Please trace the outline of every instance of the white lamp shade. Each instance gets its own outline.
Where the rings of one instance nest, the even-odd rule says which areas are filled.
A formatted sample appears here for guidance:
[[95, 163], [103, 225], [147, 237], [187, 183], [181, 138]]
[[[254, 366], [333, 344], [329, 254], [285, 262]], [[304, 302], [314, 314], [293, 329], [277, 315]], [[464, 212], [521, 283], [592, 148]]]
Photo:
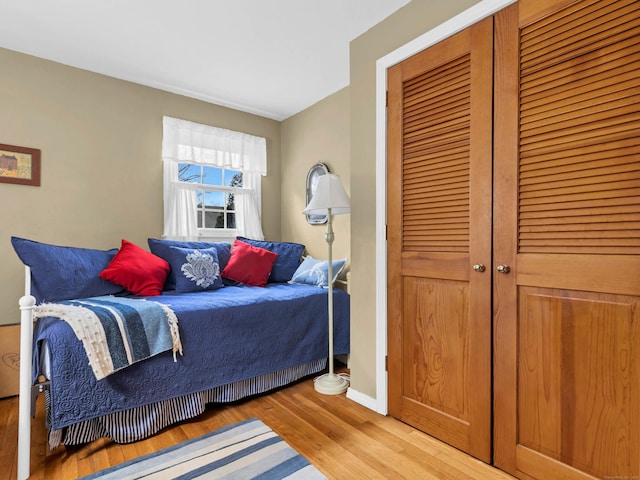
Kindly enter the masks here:
[[329, 174], [318, 176], [318, 182], [315, 191], [311, 200], [303, 212], [304, 214], [321, 215], [327, 215], [330, 207], [332, 215], [345, 214], [350, 212], [350, 200], [342, 185], [339, 175]]

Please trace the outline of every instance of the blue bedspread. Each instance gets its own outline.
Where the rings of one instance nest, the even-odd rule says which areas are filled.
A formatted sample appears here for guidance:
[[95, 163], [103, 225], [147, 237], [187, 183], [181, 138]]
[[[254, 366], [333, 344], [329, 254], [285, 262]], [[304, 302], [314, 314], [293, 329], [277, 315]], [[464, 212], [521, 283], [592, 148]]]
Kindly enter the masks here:
[[[38, 321], [35, 333], [36, 342], [47, 341], [51, 354], [51, 429], [59, 429], [77, 422], [207, 389], [328, 357], [327, 291], [316, 287], [301, 285], [269, 284], [266, 288], [243, 286], [203, 292], [172, 294], [168, 292], [159, 297], [149, 297], [154, 301], [166, 304], [177, 314], [184, 355], [174, 362], [172, 352], [167, 352], [134, 364], [99, 381], [95, 379], [82, 345], [69, 326], [61, 320], [49, 317]], [[334, 290], [334, 354], [349, 354], [349, 297], [344, 291]]]

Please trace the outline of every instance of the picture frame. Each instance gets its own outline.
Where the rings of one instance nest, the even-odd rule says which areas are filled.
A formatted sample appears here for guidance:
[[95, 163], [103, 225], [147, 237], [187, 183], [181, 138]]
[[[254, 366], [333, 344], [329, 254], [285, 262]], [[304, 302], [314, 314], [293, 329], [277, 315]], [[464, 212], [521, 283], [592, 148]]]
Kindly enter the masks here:
[[40, 186], [41, 162], [41, 153], [39, 149], [30, 148], [10, 145], [0, 144], [0, 183], [6, 183], [35, 186]]
[[[306, 205], [308, 205], [316, 189], [319, 176], [330, 173], [328, 167], [323, 163], [317, 163], [311, 167], [307, 175], [306, 182]], [[306, 219], [309, 224], [325, 224], [328, 219], [328, 215], [320, 215], [306, 214]]]

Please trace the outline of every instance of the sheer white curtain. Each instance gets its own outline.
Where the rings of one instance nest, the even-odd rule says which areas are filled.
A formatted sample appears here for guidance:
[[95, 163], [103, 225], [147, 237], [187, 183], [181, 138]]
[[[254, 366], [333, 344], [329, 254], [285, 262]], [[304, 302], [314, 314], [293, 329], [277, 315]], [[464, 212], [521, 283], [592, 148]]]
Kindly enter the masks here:
[[239, 194], [235, 194], [236, 210], [236, 226], [239, 235], [249, 238], [263, 240], [264, 236], [261, 226], [261, 211], [260, 207], [261, 189], [261, 176], [254, 172], [247, 172], [243, 174], [243, 180], [244, 190]]
[[173, 240], [192, 241], [198, 239], [197, 214], [197, 200], [195, 191], [181, 186], [178, 180], [178, 162], [164, 157], [163, 166], [164, 224], [164, 238]]
[[261, 176], [266, 175], [266, 138], [260, 137], [165, 116], [163, 120], [163, 141], [162, 156], [164, 164], [164, 236], [169, 239], [186, 240], [194, 240], [198, 237], [196, 205], [196, 195], [194, 191], [181, 185], [178, 179], [178, 164], [184, 162], [207, 165], [243, 171], [243, 189], [234, 194], [236, 201], [236, 227], [239, 235], [260, 239], [264, 238], [261, 226], [260, 195]]

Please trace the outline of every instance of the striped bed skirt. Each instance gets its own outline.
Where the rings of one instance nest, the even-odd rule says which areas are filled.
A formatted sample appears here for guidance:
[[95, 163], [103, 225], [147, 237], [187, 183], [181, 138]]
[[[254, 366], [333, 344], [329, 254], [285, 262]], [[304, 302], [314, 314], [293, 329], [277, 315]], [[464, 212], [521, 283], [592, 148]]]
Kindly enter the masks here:
[[[208, 403], [217, 403], [232, 402], [253, 395], [259, 394], [283, 386], [324, 369], [327, 364], [327, 357], [313, 362], [207, 390], [107, 415], [49, 432], [49, 445], [52, 450], [61, 445], [76, 445], [90, 442], [103, 437], [109, 438], [118, 443], [130, 443], [149, 437], [169, 425], [195, 417], [203, 413]], [[47, 410], [49, 402], [46, 398]]]

